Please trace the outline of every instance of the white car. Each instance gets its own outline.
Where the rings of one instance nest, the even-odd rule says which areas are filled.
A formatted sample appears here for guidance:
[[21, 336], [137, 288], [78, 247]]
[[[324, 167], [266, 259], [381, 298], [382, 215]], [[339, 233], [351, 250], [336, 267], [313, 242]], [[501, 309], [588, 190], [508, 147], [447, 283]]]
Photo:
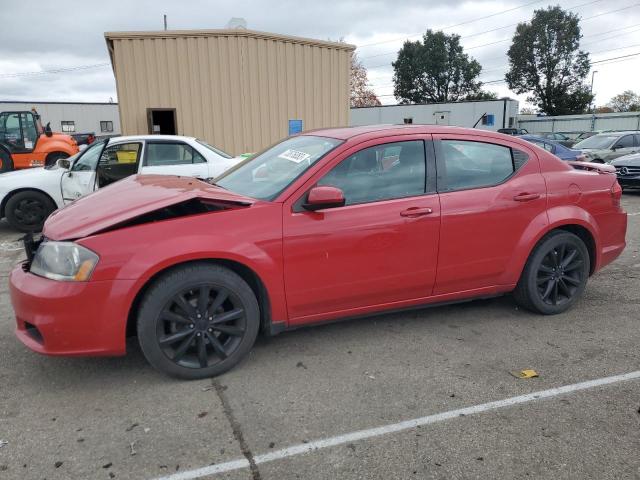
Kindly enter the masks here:
[[47, 217], [58, 208], [111, 183], [134, 174], [159, 174], [189, 176], [205, 179], [214, 178], [245, 158], [233, 157], [199, 139], [191, 137], [164, 135], [141, 135], [116, 137], [97, 142], [70, 158], [61, 160], [51, 168], [36, 168], [5, 173], [0, 176], [0, 218], [4, 216], [12, 227], [23, 232], [39, 231]]

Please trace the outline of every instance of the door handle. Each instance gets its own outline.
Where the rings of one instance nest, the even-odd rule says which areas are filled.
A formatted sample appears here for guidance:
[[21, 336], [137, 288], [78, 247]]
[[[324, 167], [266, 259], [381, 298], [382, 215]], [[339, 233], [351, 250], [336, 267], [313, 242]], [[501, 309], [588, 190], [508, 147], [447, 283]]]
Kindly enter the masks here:
[[512, 198], [516, 201], [523, 202], [530, 201], [538, 199], [542, 195], [535, 193], [521, 193], [517, 195]]
[[400, 212], [400, 215], [404, 217], [417, 217], [431, 214], [434, 211], [428, 207], [411, 207], [407, 209]]

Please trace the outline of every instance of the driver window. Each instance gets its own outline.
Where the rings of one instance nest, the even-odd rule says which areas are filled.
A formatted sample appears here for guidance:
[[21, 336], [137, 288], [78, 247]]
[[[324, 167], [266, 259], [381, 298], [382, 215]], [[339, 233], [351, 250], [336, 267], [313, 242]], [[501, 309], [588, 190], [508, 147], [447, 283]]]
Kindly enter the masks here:
[[141, 143], [125, 143], [109, 146], [105, 149], [100, 157], [98, 168], [98, 185], [102, 187], [111, 183], [137, 173], [141, 147]]
[[4, 136], [5, 141], [13, 148], [24, 148], [24, 144], [21, 133], [20, 128], [19, 113], [11, 113], [6, 118], [4, 128], [5, 126]]
[[82, 154], [73, 164], [70, 170], [76, 172], [79, 171], [95, 171], [98, 161], [101, 152], [104, 146], [104, 142], [98, 142], [100, 143], [95, 143], [85, 150]]
[[370, 202], [421, 195], [425, 193], [426, 171], [425, 150], [423, 141], [407, 141], [380, 145], [364, 149], [348, 157], [330, 171], [317, 184], [339, 187], [344, 193], [346, 205]]

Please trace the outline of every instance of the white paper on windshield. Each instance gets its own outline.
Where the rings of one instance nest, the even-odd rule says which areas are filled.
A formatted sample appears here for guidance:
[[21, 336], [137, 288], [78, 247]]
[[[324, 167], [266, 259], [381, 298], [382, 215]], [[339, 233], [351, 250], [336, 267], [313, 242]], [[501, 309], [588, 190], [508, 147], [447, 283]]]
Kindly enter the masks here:
[[297, 163], [299, 163], [310, 158], [312, 156], [307, 153], [291, 149], [289, 149], [278, 155], [278, 157]]
[[25, 149], [33, 149], [33, 142], [29, 140], [25, 140], [24, 142], [25, 146]]

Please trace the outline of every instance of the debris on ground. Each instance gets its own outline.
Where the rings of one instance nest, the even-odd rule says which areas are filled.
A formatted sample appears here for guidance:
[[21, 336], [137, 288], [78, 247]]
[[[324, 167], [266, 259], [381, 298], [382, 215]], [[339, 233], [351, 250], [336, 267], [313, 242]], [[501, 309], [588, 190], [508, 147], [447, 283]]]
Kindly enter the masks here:
[[365, 370], [364, 375], [368, 378], [373, 380], [374, 378], [375, 380], [375, 376], [366, 371]]
[[8, 445], [8, 441], [2, 440], [0, 440], [0, 449]]
[[125, 431], [129, 432], [131, 431], [138, 426], [140, 425], [138, 423], [134, 423], [125, 429], [127, 430]]
[[208, 385], [210, 386], [203, 387], [202, 390], [204, 392], [206, 392], [214, 389], [215, 387], [212, 385]]
[[56, 469], [62, 466], [63, 464], [63, 462], [61, 461], [56, 461], [54, 465]]
[[513, 371], [509, 372], [511, 375], [517, 378], [521, 379], [525, 379], [539, 377], [538, 373], [535, 370], [531, 369], [524, 369], [526, 370], [517, 371]]
[[130, 454], [131, 456], [135, 456], [137, 453], [134, 447], [135, 447], [136, 441], [130, 443]]
[[199, 418], [203, 418], [207, 416], [208, 414], [208, 412], [206, 411], [202, 411], [204, 412], [200, 412], [197, 416]]
[[306, 370], [307, 368], [307, 366], [301, 361], [299, 361], [296, 365], [297, 368], [302, 368]]

